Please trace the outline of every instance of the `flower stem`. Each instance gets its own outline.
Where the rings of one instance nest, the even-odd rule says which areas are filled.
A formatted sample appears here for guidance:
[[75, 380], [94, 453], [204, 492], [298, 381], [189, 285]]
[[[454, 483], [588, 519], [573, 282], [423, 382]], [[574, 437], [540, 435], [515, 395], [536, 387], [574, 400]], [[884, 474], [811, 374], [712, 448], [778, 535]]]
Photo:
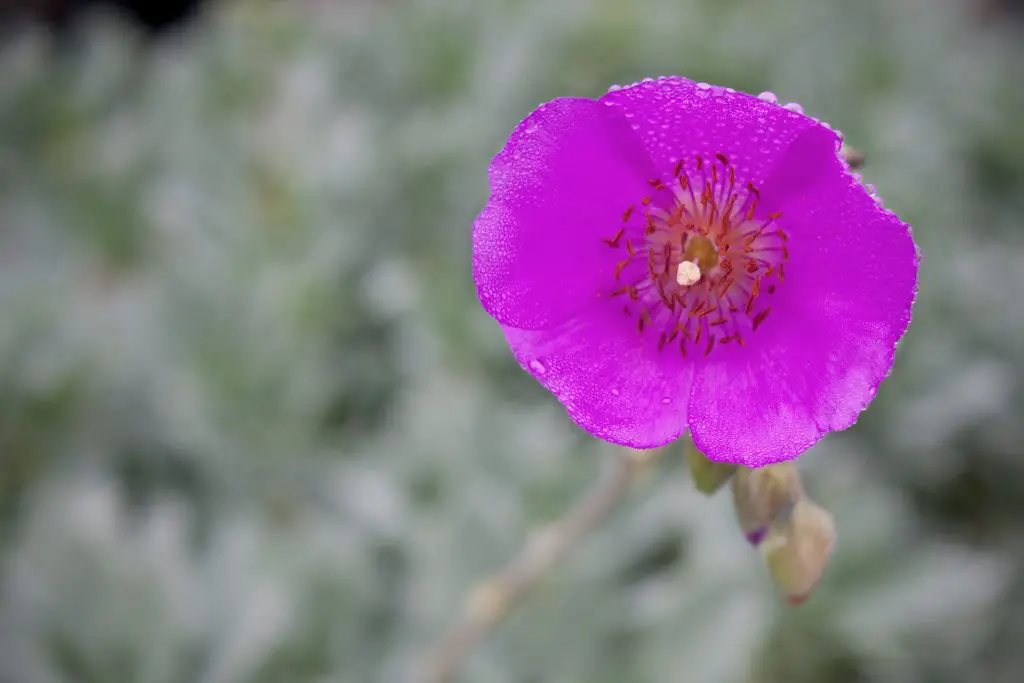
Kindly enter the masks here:
[[618, 451], [603, 477], [573, 505], [561, 519], [535, 531], [520, 551], [505, 568], [478, 583], [466, 596], [461, 614], [454, 625], [427, 651], [412, 679], [416, 683], [443, 683], [449, 680], [461, 663], [490, 632], [522, 602], [552, 568], [564, 559], [618, 504], [637, 479], [657, 458], [662, 450], [638, 451], [623, 449]]

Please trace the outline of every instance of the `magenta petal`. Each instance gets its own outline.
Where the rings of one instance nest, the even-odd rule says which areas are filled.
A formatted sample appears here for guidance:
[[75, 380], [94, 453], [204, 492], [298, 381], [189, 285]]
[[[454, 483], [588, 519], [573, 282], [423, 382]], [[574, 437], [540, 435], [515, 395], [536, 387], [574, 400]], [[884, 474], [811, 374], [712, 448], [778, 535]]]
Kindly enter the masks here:
[[519, 125], [490, 166], [491, 197], [473, 225], [474, 277], [483, 307], [502, 324], [534, 330], [561, 322], [596, 296], [600, 286], [609, 283], [615, 254], [602, 243], [602, 237], [612, 237], [620, 224], [623, 211], [644, 192], [645, 181], [652, 176], [650, 164], [629, 126], [609, 107], [587, 99], [557, 99], [537, 109]]
[[744, 181], [758, 184], [769, 175], [783, 152], [800, 134], [817, 124], [813, 119], [752, 96], [717, 86], [698, 84], [681, 77], [661, 77], [609, 92], [601, 100], [621, 112], [632, 125], [656, 167], [660, 169], [670, 168], [677, 160], [721, 153], [728, 158]]
[[636, 448], [651, 448], [666, 444], [682, 435], [687, 425], [687, 408], [693, 371], [692, 364], [676, 354], [658, 352], [653, 339], [641, 337], [617, 307], [608, 301], [598, 301], [579, 312], [575, 318], [549, 330], [529, 331], [505, 327], [504, 332], [518, 362], [559, 399], [577, 424], [590, 433], [611, 442]]
[[909, 324], [919, 259], [908, 227], [891, 213], [881, 208], [847, 171], [837, 156], [837, 137], [819, 126], [795, 142], [765, 186], [765, 201], [771, 204], [771, 195], [782, 199], [772, 207], [785, 213], [780, 223], [790, 235], [791, 251], [785, 283], [772, 303], [772, 323], [762, 326], [746, 349], [735, 348], [709, 358], [696, 371], [690, 408], [690, 425], [696, 445], [710, 458], [756, 467], [795, 457], [827, 432], [849, 428], [873, 397], [892, 366], [895, 347]]

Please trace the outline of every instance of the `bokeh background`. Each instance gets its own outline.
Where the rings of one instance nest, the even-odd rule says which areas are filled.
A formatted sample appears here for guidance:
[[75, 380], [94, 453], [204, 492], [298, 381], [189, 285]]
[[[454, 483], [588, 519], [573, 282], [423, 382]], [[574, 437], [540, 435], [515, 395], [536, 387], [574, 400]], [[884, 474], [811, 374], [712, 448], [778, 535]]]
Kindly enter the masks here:
[[727, 494], [708, 499], [695, 493], [679, 458], [667, 458], [512, 618], [467, 661], [459, 680], [476, 683], [848, 683], [1020, 683], [1024, 676], [1024, 12], [1011, 0], [309, 0], [196, 2], [181, 22], [173, 3], [2, 1], [0, 41], [0, 683], [349, 683], [402, 681], [422, 651], [452, 620], [469, 586], [510, 559], [533, 528], [560, 515], [596, 477], [612, 451], [574, 428], [554, 399], [515, 366], [496, 324], [478, 308], [470, 275], [469, 225], [487, 197], [485, 166], [516, 123], [541, 101], [562, 95], [599, 96], [609, 85], [672, 72], [754, 93], [769, 89], [840, 129], [869, 158], [864, 177], [910, 223], [926, 257], [914, 322], [879, 397], [853, 430], [827, 438], [799, 461], [811, 495], [835, 513], [840, 537], [833, 563], [812, 600], [796, 611], [785, 607], [737, 530]]

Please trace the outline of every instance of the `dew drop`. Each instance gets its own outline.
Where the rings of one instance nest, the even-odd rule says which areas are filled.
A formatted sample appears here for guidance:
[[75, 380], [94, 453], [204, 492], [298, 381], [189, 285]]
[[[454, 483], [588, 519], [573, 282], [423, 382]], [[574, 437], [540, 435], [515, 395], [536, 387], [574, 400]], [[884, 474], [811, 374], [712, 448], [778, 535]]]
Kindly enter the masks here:
[[529, 362], [529, 368], [533, 371], [538, 374], [543, 374], [548, 370], [540, 360], [534, 359]]
[[619, 397], [620, 393], [619, 389], [615, 388], [610, 389], [610, 393], [614, 396]]
[[800, 104], [793, 102], [784, 105], [784, 108], [790, 111], [800, 114], [804, 112], [803, 108]]
[[704, 82], [701, 82], [697, 83], [696, 87], [701, 90], [709, 90], [711, 87], [708, 83]]
[[660, 400], [663, 405], [667, 405], [671, 403], [671, 399], [668, 397], [664, 397]]
[[762, 91], [758, 96], [758, 98], [764, 101], [772, 103], [777, 103], [778, 99], [774, 93], [770, 91]]
[[608, 92], [614, 92], [620, 90], [624, 86], [622, 86], [618, 84], [614, 84], [610, 86], [609, 85]]

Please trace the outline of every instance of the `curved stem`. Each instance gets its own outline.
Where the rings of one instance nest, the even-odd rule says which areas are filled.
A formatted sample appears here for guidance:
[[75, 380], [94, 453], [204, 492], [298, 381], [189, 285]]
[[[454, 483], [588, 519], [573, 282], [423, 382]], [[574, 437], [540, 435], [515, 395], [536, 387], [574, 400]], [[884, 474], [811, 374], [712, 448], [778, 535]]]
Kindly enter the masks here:
[[506, 617], [514, 610], [551, 569], [564, 559], [573, 548], [617, 506], [636, 479], [660, 455], [660, 450], [634, 451], [624, 449], [619, 451], [602, 478], [557, 521], [539, 529], [530, 536], [522, 549], [505, 568], [478, 583], [466, 596], [462, 612], [454, 625], [428, 650], [412, 680], [416, 683], [442, 683], [450, 679], [460, 664], [483, 639]]

